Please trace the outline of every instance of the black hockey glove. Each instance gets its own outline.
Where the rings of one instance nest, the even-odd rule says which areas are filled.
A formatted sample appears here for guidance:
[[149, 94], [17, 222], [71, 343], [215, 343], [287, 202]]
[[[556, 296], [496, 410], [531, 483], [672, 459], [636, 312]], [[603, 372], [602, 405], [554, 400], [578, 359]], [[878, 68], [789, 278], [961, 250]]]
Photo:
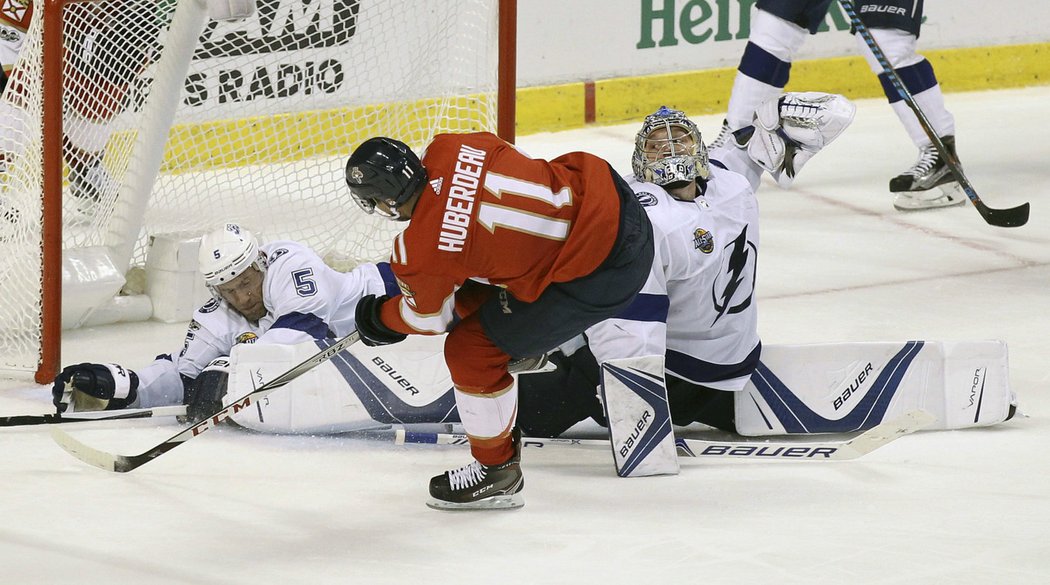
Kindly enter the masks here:
[[223, 406], [223, 399], [226, 395], [229, 375], [229, 359], [225, 357], [213, 359], [193, 381], [185, 386], [183, 403], [187, 406], [186, 416], [178, 418], [181, 422], [197, 423], [221, 410]]
[[356, 326], [362, 342], [371, 347], [386, 345], [400, 342], [407, 338], [407, 335], [393, 330], [388, 327], [381, 321], [380, 312], [383, 303], [390, 299], [386, 296], [367, 295], [360, 300], [357, 305], [355, 315]]
[[52, 389], [53, 401], [58, 413], [66, 412], [71, 403], [75, 411], [96, 410], [114, 410], [124, 408], [136, 400], [139, 382], [138, 377], [134, 372], [116, 364], [81, 363], [64, 368], [54, 381]]

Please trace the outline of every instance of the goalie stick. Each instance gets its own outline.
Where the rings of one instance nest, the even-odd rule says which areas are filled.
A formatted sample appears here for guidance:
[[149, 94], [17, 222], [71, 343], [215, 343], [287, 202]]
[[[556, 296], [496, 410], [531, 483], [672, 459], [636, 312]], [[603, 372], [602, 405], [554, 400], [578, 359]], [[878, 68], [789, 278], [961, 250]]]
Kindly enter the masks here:
[[149, 418], [165, 416], [181, 416], [186, 414], [186, 405], [174, 405], [173, 406], [133, 409], [126, 409], [114, 411], [88, 411], [66, 414], [19, 415], [0, 417], [0, 427], [25, 426], [47, 424], [59, 424], [79, 422], [118, 420]]
[[103, 470], [123, 473], [131, 471], [171, 450], [189, 440], [213, 428], [227, 418], [232, 413], [248, 407], [264, 397], [321, 364], [327, 361], [344, 349], [361, 339], [356, 330], [309, 358], [201, 421], [140, 454], [128, 456], [108, 453], [88, 446], [78, 441], [56, 426], [50, 427], [52, 438], [64, 449], [78, 459]]
[[[926, 427], [934, 421], [936, 417], [917, 409], [891, 421], [884, 422], [846, 441], [789, 442], [755, 441], [720, 441], [697, 439], [679, 438], [675, 440], [679, 456], [695, 458], [743, 458], [763, 460], [848, 460], [858, 458], [903, 436]], [[465, 434], [425, 433], [397, 429], [395, 433], [395, 444], [469, 444]], [[610, 441], [598, 439], [535, 438], [522, 437], [522, 447], [564, 446], [606, 450], [611, 448]]]
[[993, 209], [984, 204], [963, 172], [960, 162], [954, 153], [947, 148], [892, 66], [868, 29], [858, 17], [852, 0], [838, 0], [851, 20], [856, 32], [860, 34], [900, 96], [914, 113], [923, 129], [947, 164], [967, 196], [983, 218], [988, 224], [1000, 227], [1016, 227], [1025, 225], [1029, 219], [1030, 206], [1027, 202], [1016, 207], [1005, 209]]

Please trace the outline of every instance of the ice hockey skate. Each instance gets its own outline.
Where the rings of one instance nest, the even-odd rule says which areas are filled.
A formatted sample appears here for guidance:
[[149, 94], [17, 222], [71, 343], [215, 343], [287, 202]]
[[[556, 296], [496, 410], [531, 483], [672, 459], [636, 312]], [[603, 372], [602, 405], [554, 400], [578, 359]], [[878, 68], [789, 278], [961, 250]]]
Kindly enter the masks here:
[[535, 356], [530, 356], [511, 359], [507, 366], [508, 373], [513, 374], [518, 374], [539, 372], [550, 371], [554, 369], [553, 365], [549, 365], [549, 354], [542, 354]]
[[728, 120], [723, 120], [719, 133], [716, 137], [708, 146], [709, 151], [722, 147], [727, 141], [732, 132], [729, 127]]
[[427, 503], [430, 508], [446, 510], [501, 509], [519, 508], [524, 505], [523, 489], [524, 485], [523, 475], [520, 468], [521, 438], [520, 430], [516, 428], [512, 432], [514, 455], [507, 461], [498, 465], [484, 465], [475, 460], [467, 465], [431, 478], [429, 489], [431, 498]]
[[[896, 194], [893, 205], [897, 210], [910, 211], [946, 207], [961, 204], [966, 200], [966, 196], [956, 180], [946, 161], [933, 144], [921, 147], [918, 159], [911, 168], [890, 180], [889, 187], [890, 191]], [[941, 139], [945, 145], [954, 155], [955, 151], [955, 136], [946, 136]]]

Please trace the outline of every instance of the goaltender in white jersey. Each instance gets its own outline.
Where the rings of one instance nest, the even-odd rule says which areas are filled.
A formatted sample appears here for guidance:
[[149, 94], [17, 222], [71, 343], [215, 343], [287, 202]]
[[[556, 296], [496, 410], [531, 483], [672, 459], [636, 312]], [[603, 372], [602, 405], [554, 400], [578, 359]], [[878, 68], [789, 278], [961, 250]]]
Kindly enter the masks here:
[[676, 473], [672, 425], [700, 423], [748, 435], [858, 431], [870, 428], [886, 419], [920, 407], [938, 418], [936, 429], [993, 424], [1011, 417], [1013, 398], [1008, 387], [1005, 344], [997, 342], [936, 343], [932, 342], [837, 344], [763, 347], [758, 338], [755, 280], [759, 242], [758, 206], [755, 194], [762, 172], [795, 174], [814, 154], [840, 135], [853, 118], [854, 106], [840, 96], [809, 93], [781, 95], [763, 105], [754, 122], [708, 156], [695, 125], [681, 112], [664, 107], [647, 117], [637, 136], [631, 185], [653, 221], [656, 256], [649, 281], [627, 312], [589, 329], [585, 336], [550, 357], [559, 369], [521, 379], [519, 423], [528, 436], [556, 436], [588, 416], [609, 427], [618, 471], [623, 476]]

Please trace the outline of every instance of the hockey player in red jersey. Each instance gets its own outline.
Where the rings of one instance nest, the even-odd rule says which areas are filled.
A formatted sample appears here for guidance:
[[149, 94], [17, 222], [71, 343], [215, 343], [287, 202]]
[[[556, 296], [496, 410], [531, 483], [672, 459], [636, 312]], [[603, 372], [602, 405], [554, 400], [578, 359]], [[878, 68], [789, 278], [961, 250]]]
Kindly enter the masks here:
[[366, 141], [353, 152], [346, 165], [346, 180], [355, 201], [366, 211], [410, 224], [395, 240], [390, 262], [403, 294], [395, 298], [365, 296], [358, 305], [356, 319], [362, 341], [371, 346], [400, 342], [409, 334], [448, 334], [445, 345], [446, 360], [455, 388], [456, 403], [476, 461], [431, 479], [429, 505], [438, 508], [494, 508], [523, 506], [519, 435], [514, 432], [517, 409], [517, 387], [507, 363], [542, 354], [627, 307], [645, 281], [654, 255], [650, 222], [627, 184], [600, 158], [576, 151], [550, 161], [531, 159], [491, 133], [438, 135], [421, 160], [403, 143], [379, 136]]

